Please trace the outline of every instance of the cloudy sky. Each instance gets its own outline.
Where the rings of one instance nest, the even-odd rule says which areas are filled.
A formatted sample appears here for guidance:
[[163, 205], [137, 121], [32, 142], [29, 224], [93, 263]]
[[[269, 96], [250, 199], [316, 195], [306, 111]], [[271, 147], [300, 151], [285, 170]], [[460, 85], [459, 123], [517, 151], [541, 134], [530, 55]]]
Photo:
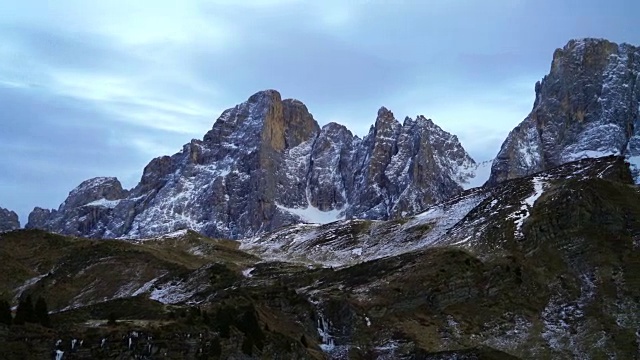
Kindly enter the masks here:
[[136, 184], [146, 163], [156, 156], [175, 153], [192, 138], [201, 138], [224, 109], [243, 101], [258, 90], [272, 88], [305, 102], [321, 125], [331, 121], [343, 123], [358, 135], [364, 135], [374, 120], [378, 107], [385, 105], [399, 118], [423, 114], [457, 136], [477, 161], [494, 157], [508, 132], [528, 114], [534, 101], [534, 83], [548, 72], [553, 51], [575, 37], [604, 37], [613, 41], [640, 44], [638, 21], [640, 2], [633, 0], [329, 0], [318, 1], [280, 0], [165, 1], [93, 0], [29, 1], [4, 1], [0, 20], [0, 205], [19, 212], [23, 224], [33, 206], [56, 208], [74, 186], [93, 176], [117, 176], [127, 188]]

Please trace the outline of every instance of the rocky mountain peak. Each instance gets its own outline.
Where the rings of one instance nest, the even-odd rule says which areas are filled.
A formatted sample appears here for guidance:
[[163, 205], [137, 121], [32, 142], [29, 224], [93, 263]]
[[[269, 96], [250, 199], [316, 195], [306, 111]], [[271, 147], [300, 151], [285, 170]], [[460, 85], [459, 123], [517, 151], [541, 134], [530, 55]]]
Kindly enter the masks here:
[[266, 103], [264, 102], [278, 103], [282, 101], [281, 94], [277, 90], [271, 89], [267, 89], [265, 90], [259, 91], [249, 97], [247, 101], [249, 103]]
[[117, 178], [113, 177], [96, 177], [83, 182], [69, 193], [68, 197], [60, 206], [58, 210], [50, 210], [37, 207], [29, 214], [29, 218], [25, 228], [30, 229], [36, 228], [76, 236], [96, 237], [103, 232], [110, 215], [117, 206], [130, 195], [129, 191], [125, 190]]
[[427, 118], [422, 115], [418, 115], [414, 121], [412, 119], [414, 126], [418, 126], [428, 131], [433, 131], [436, 135], [441, 134], [447, 134], [447, 138], [454, 142], [459, 142], [457, 136], [444, 131], [441, 127], [434, 123], [432, 119]]
[[274, 90], [264, 90], [253, 95], [245, 102], [225, 111], [214, 124], [212, 129], [204, 136], [203, 141], [215, 148], [219, 144], [223, 144], [222, 148], [215, 151], [219, 158], [223, 158], [239, 146], [244, 145], [246, 150], [256, 149], [260, 146], [264, 146], [278, 152], [290, 147], [294, 147], [316, 135], [319, 130], [319, 126], [304, 104], [298, 100], [290, 99], [282, 100], [280, 93]]
[[411, 117], [407, 116], [406, 116], [402, 124], [404, 128], [404, 126], [412, 126], [415, 122]]
[[55, 216], [57, 212], [56, 210], [46, 209], [39, 207], [35, 207], [30, 213], [28, 217], [28, 221], [24, 228], [29, 229], [41, 229], [45, 230], [50, 228], [50, 224]]
[[372, 151], [388, 153], [393, 148], [395, 140], [399, 133], [402, 126], [399, 121], [395, 118], [393, 113], [385, 107], [383, 105], [378, 111], [376, 120], [374, 126], [371, 127], [369, 134], [369, 139], [370, 137]]
[[595, 68], [601, 68], [606, 65], [610, 56], [617, 53], [619, 49], [619, 45], [604, 39], [588, 38], [582, 39], [574, 39], [569, 41], [564, 47], [556, 49], [554, 53], [551, 68], [551, 74], [560, 71], [575, 70], [574, 65], [579, 64], [582, 69]]
[[370, 156], [370, 161], [364, 169], [364, 175], [366, 180], [372, 187], [366, 191], [371, 191], [375, 192], [375, 197], [379, 200], [383, 199], [380, 190], [384, 185], [385, 180], [384, 171], [389, 164], [393, 155], [397, 152], [397, 139], [402, 127], [400, 123], [396, 120], [392, 112], [385, 107], [381, 107], [378, 112], [375, 124], [371, 129], [368, 136], [364, 140], [364, 144], [368, 149]]
[[378, 118], [393, 118], [393, 114], [389, 109], [384, 106], [381, 106], [378, 111], [377, 114]]
[[282, 102], [280, 94], [274, 90], [264, 90], [251, 95], [248, 100], [232, 108], [225, 110], [215, 122], [211, 130], [204, 136], [203, 141], [207, 143], [218, 143], [222, 141], [232, 147], [236, 147], [243, 141], [256, 139], [257, 140], [266, 122], [273, 119], [273, 113], [282, 112]]
[[403, 124], [402, 123], [403, 127], [419, 126], [423, 128], [436, 127], [437, 127], [437, 131], [441, 131], [443, 130], [433, 123], [434, 122], [430, 119], [429, 119], [422, 115], [417, 115], [419, 116], [416, 116], [415, 120], [409, 116], [405, 117]]
[[18, 216], [15, 212], [0, 207], [0, 233], [4, 232], [9, 231], [15, 230], [20, 228], [20, 224]]
[[418, 115], [416, 118], [416, 122], [418, 122], [426, 124], [432, 126], [434, 125], [433, 121], [430, 119], [429, 119], [422, 115]]
[[335, 122], [330, 122], [326, 124], [321, 129], [323, 133], [347, 133], [352, 134], [350, 130], [345, 126], [341, 124], [339, 124]]
[[108, 200], [118, 200], [127, 196], [127, 191], [123, 189], [119, 180], [114, 177], [97, 177], [82, 182], [82, 183], [70, 192], [69, 195], [65, 201], [61, 206], [59, 210], [71, 209], [80, 206], [82, 206], [101, 199]]
[[294, 99], [285, 99], [283, 102], [283, 114], [285, 125], [285, 148], [292, 148], [297, 146], [313, 137], [317, 136], [320, 130], [319, 126], [307, 108], [305, 104], [298, 100]]
[[374, 127], [377, 129], [384, 127], [394, 127], [400, 123], [395, 119], [394, 115], [390, 110], [383, 106], [377, 111], [377, 116]]
[[530, 115], [509, 134], [494, 162], [489, 184], [494, 185], [504, 180], [524, 176], [582, 158], [612, 155], [624, 155], [632, 164], [634, 172], [637, 176], [640, 157], [640, 129], [638, 125], [640, 97], [639, 75], [640, 71], [640, 48], [625, 44], [619, 45], [603, 39], [583, 39], [571, 41], [555, 52], [549, 74], [535, 85], [536, 99]]

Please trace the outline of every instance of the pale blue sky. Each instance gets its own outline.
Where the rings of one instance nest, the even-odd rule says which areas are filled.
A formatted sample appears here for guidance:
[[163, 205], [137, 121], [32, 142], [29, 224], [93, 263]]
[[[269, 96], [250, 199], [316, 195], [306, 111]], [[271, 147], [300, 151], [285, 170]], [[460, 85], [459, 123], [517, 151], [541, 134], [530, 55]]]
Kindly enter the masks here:
[[640, 45], [639, 1], [551, 0], [381, 0], [309, 1], [293, 0], [153, 1], [4, 1], [0, 15], [0, 173], [0, 205], [19, 212], [23, 224], [33, 206], [56, 208], [79, 182], [93, 176], [117, 176], [127, 188], [136, 185], [144, 166], [154, 157], [177, 152], [190, 138], [201, 138], [223, 110], [245, 100], [256, 91], [274, 87], [285, 97], [304, 101], [320, 125], [334, 120], [345, 125], [362, 137], [374, 121], [378, 107], [385, 105], [400, 119], [421, 113], [457, 136], [476, 160], [493, 159], [508, 132], [526, 116], [534, 102], [534, 83], [548, 72], [553, 51], [572, 38], [598, 37]]

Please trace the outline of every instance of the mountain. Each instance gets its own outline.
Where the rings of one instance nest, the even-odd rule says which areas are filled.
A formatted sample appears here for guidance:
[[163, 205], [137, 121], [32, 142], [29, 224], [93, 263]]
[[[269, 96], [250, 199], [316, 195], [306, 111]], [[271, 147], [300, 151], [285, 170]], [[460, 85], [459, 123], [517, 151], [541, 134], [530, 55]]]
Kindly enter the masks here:
[[[301, 101], [283, 100], [273, 89], [255, 94], [246, 102], [224, 112], [202, 140], [192, 140], [180, 153], [152, 160], [135, 189], [125, 190], [116, 178], [96, 178], [81, 183], [57, 210], [34, 209], [27, 227], [49, 230], [23, 230], [0, 233], [0, 301], [0, 320], [5, 321], [8, 308], [42, 297], [49, 306], [52, 327], [39, 326], [35, 318], [23, 324], [0, 325], [0, 354], [7, 359], [63, 357], [73, 359], [112, 358], [471, 359], [635, 359], [640, 353], [640, 196], [637, 183], [638, 49], [628, 45], [590, 39], [571, 42], [555, 54], [551, 72], [536, 88], [536, 101], [531, 115], [510, 134], [492, 165], [488, 186], [473, 187], [483, 181], [490, 163], [475, 164], [456, 139], [422, 116], [400, 123], [388, 109], [382, 107], [368, 135], [361, 139], [334, 122], [320, 128]], [[232, 237], [238, 241], [209, 238], [204, 235]]]
[[[640, 269], [640, 196], [624, 158], [615, 156], [577, 161], [491, 187], [471, 189], [409, 218], [386, 220], [347, 220], [325, 225], [294, 225], [276, 232], [236, 241], [210, 239], [191, 231], [182, 231], [159, 238], [140, 240], [92, 240], [56, 235], [36, 230], [22, 230], [0, 235], [0, 298], [8, 294], [12, 305], [27, 296], [47, 298], [53, 326], [50, 330], [33, 324], [0, 327], [0, 346], [6, 359], [45, 358], [56, 350], [77, 359], [150, 357], [195, 359], [202, 358], [385, 359], [565, 359], [634, 358], [640, 349], [640, 285], [637, 274]], [[116, 325], [107, 326], [107, 318], [117, 318]]]
[[367, 136], [361, 139], [340, 124], [330, 123], [321, 128], [302, 102], [290, 99], [282, 100], [280, 94], [272, 89], [256, 93], [245, 102], [224, 112], [202, 140], [191, 140], [179, 153], [154, 159], [145, 168], [140, 183], [132, 190], [124, 190], [116, 178], [98, 178], [85, 181], [72, 191], [58, 210], [33, 209], [26, 227], [42, 229], [62, 234], [100, 238], [145, 238], [184, 229], [191, 229], [210, 236], [230, 238], [241, 238], [301, 222], [329, 222], [344, 218], [387, 219], [413, 214], [432, 204], [457, 194], [474, 182], [477, 165], [460, 144], [457, 137], [446, 132], [425, 117], [407, 118], [401, 124], [387, 108], [381, 108]]
[[625, 44], [620, 45], [601, 39], [571, 40], [564, 48], [555, 50], [550, 73], [535, 85], [536, 97], [533, 108], [528, 117], [509, 134], [493, 164], [489, 184], [494, 185], [502, 181], [527, 175], [581, 158], [611, 155], [624, 155], [633, 166], [634, 175], [639, 181], [640, 158], [640, 48]]
[[15, 212], [8, 210], [9, 209], [0, 208], [0, 232], [10, 231], [15, 230], [20, 228], [20, 224], [18, 216]]

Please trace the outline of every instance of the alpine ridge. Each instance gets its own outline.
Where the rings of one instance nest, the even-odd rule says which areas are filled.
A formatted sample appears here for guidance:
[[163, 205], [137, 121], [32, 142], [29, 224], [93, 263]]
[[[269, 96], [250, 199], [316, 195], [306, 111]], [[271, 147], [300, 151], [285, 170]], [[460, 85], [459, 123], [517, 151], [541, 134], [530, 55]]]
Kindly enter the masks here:
[[532, 111], [527, 118], [510, 132], [493, 164], [489, 184], [494, 185], [505, 180], [525, 176], [585, 157], [599, 157], [609, 155], [624, 155], [630, 163], [637, 183], [640, 163], [640, 48], [626, 44], [619, 45], [603, 39], [570, 40], [563, 48], [554, 52], [550, 73], [535, 85], [536, 96]]
[[407, 118], [401, 124], [387, 108], [380, 108], [375, 123], [364, 138], [357, 137], [341, 124], [329, 123], [321, 128], [303, 103], [297, 100], [285, 99], [276, 90], [265, 90], [252, 95], [246, 102], [224, 111], [202, 140], [191, 140], [179, 153], [154, 159], [145, 168], [139, 184], [129, 191], [124, 189], [116, 178], [98, 178], [85, 181], [70, 193], [66, 201], [57, 210], [33, 209], [26, 228], [37, 228], [63, 234], [96, 238], [145, 238], [189, 228], [209, 236], [229, 238], [242, 238], [300, 222], [330, 222], [345, 218], [388, 219], [414, 214], [429, 205], [446, 199], [463, 191], [474, 179], [477, 165], [464, 149], [456, 137], [446, 132], [425, 117]]

